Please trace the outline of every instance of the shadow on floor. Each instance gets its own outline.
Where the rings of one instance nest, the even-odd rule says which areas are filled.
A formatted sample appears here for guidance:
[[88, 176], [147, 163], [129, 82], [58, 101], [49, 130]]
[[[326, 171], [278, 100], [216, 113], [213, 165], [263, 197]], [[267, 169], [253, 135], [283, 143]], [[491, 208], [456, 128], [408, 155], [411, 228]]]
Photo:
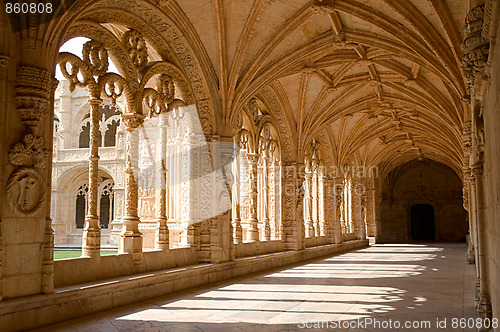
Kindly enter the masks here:
[[[368, 248], [257, 274], [213, 284], [204, 289], [198, 288], [166, 297], [159, 298], [58, 324], [36, 331], [279, 331], [303, 330], [306, 326], [315, 330], [362, 331], [378, 330], [395, 331], [403, 329], [404, 324], [412, 324], [408, 330], [437, 330], [438, 321], [444, 327], [443, 323], [445, 318], [447, 330], [451, 329], [452, 318], [477, 318], [473, 305], [474, 267], [465, 263], [464, 255], [467, 247], [463, 244], [434, 244], [394, 244], [375, 245]], [[402, 324], [398, 329], [396, 323]]]

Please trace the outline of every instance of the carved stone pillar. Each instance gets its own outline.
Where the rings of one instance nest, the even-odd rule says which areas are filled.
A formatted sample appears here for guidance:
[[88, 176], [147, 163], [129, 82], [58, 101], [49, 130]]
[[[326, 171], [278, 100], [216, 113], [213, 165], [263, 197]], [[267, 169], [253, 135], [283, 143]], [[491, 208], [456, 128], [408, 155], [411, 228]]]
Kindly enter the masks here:
[[328, 239], [328, 243], [333, 244], [335, 243], [335, 225], [336, 221], [335, 214], [335, 198], [334, 181], [332, 177], [324, 173], [323, 174], [323, 193], [322, 195], [324, 203], [324, 220], [323, 222], [325, 231], [325, 235]]
[[357, 199], [358, 209], [357, 213], [358, 223], [358, 239], [366, 239], [367, 227], [366, 211], [367, 201], [367, 192], [366, 183], [365, 179], [357, 179], [361, 181], [355, 186], [354, 194]]
[[186, 241], [186, 245], [192, 247], [196, 246], [195, 241], [195, 223], [200, 220], [200, 210], [198, 193], [199, 193], [198, 184], [200, 173], [200, 166], [206, 166], [202, 164], [200, 152], [202, 144], [206, 144], [203, 140], [202, 133], [198, 131], [195, 125], [198, 120], [198, 115], [195, 108], [187, 108], [183, 110], [179, 109], [182, 114], [180, 123], [185, 130], [183, 137], [181, 149], [181, 198], [182, 202], [181, 207], [182, 223], [185, 227]]
[[259, 155], [255, 153], [247, 153], [248, 162], [249, 166], [249, 204], [248, 219], [246, 222], [246, 242], [252, 242], [259, 241], [259, 235], [257, 213], [257, 194], [258, 196], [257, 187], [257, 166]]
[[486, 228], [487, 222], [485, 189], [483, 181], [484, 145], [484, 123], [482, 113], [482, 105], [480, 101], [483, 97], [484, 87], [484, 70], [488, 60], [490, 44], [483, 31], [490, 27], [484, 25], [485, 10], [484, 0], [470, 0], [469, 5], [470, 10], [467, 14], [464, 27], [465, 37], [462, 46], [463, 53], [462, 62], [465, 77], [469, 86], [471, 114], [472, 151], [470, 160], [471, 170], [471, 211], [472, 223], [475, 224], [475, 234], [477, 269], [479, 276], [478, 310], [481, 318], [492, 318], [489, 288], [488, 261], [488, 236]]
[[280, 221], [282, 212], [280, 203], [282, 194], [281, 187], [281, 162], [273, 159], [270, 169], [270, 204], [269, 204], [271, 232], [271, 239], [282, 239], [282, 229]]
[[312, 213], [312, 172], [310, 162], [306, 160], [304, 179], [304, 201], [305, 233], [305, 237], [308, 238], [314, 237], [314, 227]]
[[382, 202], [383, 198], [382, 193], [382, 189], [381, 188], [376, 186], [375, 190], [374, 191], [374, 202], [373, 206], [374, 212], [373, 212], [375, 220], [374, 222], [375, 226], [375, 242], [378, 243], [381, 241], [381, 219], [380, 206]]
[[483, 175], [483, 170], [482, 165], [474, 165], [472, 171], [472, 181], [474, 188], [475, 195], [474, 206], [476, 217], [476, 223], [478, 250], [479, 286], [479, 297], [478, 310], [481, 318], [491, 318], [492, 312], [488, 285], [489, 287], [488, 258], [487, 231], [486, 228], [486, 204], [484, 192]]
[[328, 213], [328, 206], [325, 200], [325, 192], [328, 188], [327, 187], [327, 182], [325, 173], [321, 165], [318, 170], [318, 218], [319, 232], [319, 236], [328, 236], [328, 233], [325, 214]]
[[234, 139], [234, 156], [233, 167], [234, 181], [232, 191], [232, 220], [233, 234], [234, 243], [238, 244], [243, 242], [241, 220], [241, 213], [240, 206], [241, 208], [240, 173], [240, 155], [238, 147], [238, 140], [236, 136]]
[[263, 213], [262, 228], [261, 226], [262, 232], [261, 239], [265, 241], [270, 241], [270, 230], [269, 207], [269, 178], [268, 174], [269, 170], [268, 164], [269, 162], [269, 158], [266, 151], [264, 151], [263, 159], [262, 176], [262, 180], [263, 186], [262, 191], [262, 215]]
[[[374, 208], [373, 209], [374, 201], [374, 190], [372, 185], [366, 187], [365, 204], [365, 209], [366, 231], [366, 235], [370, 237], [374, 237], [375, 235], [375, 229]], [[369, 182], [368, 180], [367, 183]]]
[[305, 169], [304, 165], [297, 164], [296, 171], [296, 187], [297, 189], [295, 193], [296, 199], [295, 198], [296, 206], [296, 211], [295, 215], [296, 219], [295, 221], [296, 235], [295, 242], [296, 240], [296, 247], [300, 250], [305, 249], [305, 234], [304, 211], [304, 197], [305, 191], [304, 187], [305, 183]]
[[282, 195], [282, 216], [283, 238], [285, 245], [285, 249], [290, 250], [300, 250], [304, 248], [304, 244], [303, 237], [304, 233], [303, 200], [303, 178], [300, 177], [298, 167], [295, 162], [283, 162], [282, 167], [283, 177], [282, 182], [283, 186]]
[[353, 227], [352, 231], [355, 239], [360, 239], [361, 231], [361, 212], [360, 214], [361, 206], [360, 197], [358, 196], [356, 191], [357, 187], [356, 179], [354, 176], [351, 181], [353, 181], [350, 187], [351, 195], [351, 219]]
[[168, 219], [167, 214], [168, 197], [169, 193], [167, 180], [166, 157], [167, 131], [167, 115], [164, 113], [159, 114], [160, 140], [160, 172], [159, 176], [160, 180], [159, 201], [159, 206], [158, 227], [156, 231], [155, 249], [165, 250], [169, 249], [169, 232], [167, 224]]
[[467, 242], [468, 248], [466, 256], [466, 259], [469, 264], [474, 264], [476, 260], [476, 256], [475, 252], [477, 247], [475, 241], [477, 239], [476, 232], [476, 227], [475, 220], [470, 197], [472, 193], [472, 189], [470, 171], [464, 171], [463, 180], [463, 207], [467, 212], [467, 216], [469, 227], [469, 233], [467, 236]]
[[[10, 59], [0, 55], [0, 98], [3, 102], [0, 107], [2, 115], [1, 127], [4, 134], [2, 147], [0, 151], [3, 160], [0, 166], [0, 172], [8, 176], [3, 184], [5, 191], [0, 194], [5, 203], [0, 209], [0, 298], [12, 298], [41, 293], [50, 293], [53, 289], [53, 233], [50, 216], [51, 156], [50, 152], [53, 129], [53, 101], [50, 97], [57, 82], [45, 68], [18, 65], [15, 71], [6, 70]], [[18, 232], [20, 225], [32, 235], [28, 237], [22, 232]], [[2, 261], [3, 257], [15, 257], [15, 260], [8, 261]], [[32, 262], [41, 262], [41, 264], [32, 264]], [[24, 287], [28, 282], [30, 287]], [[11, 88], [15, 82], [15, 89]], [[19, 117], [22, 123], [18, 122]]]
[[334, 207], [333, 224], [334, 240], [337, 245], [343, 242], [342, 231], [342, 219], [343, 197], [343, 178], [337, 177], [332, 179], [333, 191]]
[[319, 188], [318, 165], [313, 161], [313, 170], [311, 182], [312, 209], [312, 213], [313, 237], [320, 237], [319, 210]]
[[122, 218], [123, 227], [120, 235], [119, 248], [119, 253], [128, 253], [133, 254], [134, 265], [142, 265], [142, 235], [138, 228], [140, 220], [138, 214], [138, 187], [137, 183], [138, 165], [138, 142], [139, 140], [137, 127], [143, 124], [144, 116], [140, 114], [123, 114], [122, 119], [127, 132], [126, 137], [126, 160], [125, 183], [125, 214]]
[[82, 256], [86, 256], [96, 258], [100, 258], [100, 227], [98, 211], [98, 180], [99, 140], [100, 131], [99, 130], [99, 107], [102, 102], [100, 98], [101, 90], [101, 86], [96, 84], [88, 84], [89, 96], [88, 103], [90, 106], [90, 136], [89, 145], [90, 149], [89, 162], [89, 182], [88, 203], [87, 214], [85, 218], [85, 227], [83, 232], [82, 251]]
[[201, 221], [203, 222], [198, 223], [200, 232], [200, 245], [197, 252], [198, 258], [199, 263], [207, 263], [211, 262], [210, 234], [212, 221], [212, 218]]

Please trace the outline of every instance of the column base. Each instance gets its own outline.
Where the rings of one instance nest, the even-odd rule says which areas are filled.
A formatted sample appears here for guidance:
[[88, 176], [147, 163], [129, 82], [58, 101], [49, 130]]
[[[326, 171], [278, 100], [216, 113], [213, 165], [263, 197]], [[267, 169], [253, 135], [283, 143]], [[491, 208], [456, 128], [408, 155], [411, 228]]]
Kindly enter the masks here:
[[[89, 228], [84, 229], [83, 233], [82, 250], [82, 256], [89, 257], [100, 257], [100, 247], [101, 234], [99, 228]], [[89, 224], [89, 220], [87, 218], [86, 223]]]
[[159, 250], [168, 250], [169, 248], [169, 231], [167, 226], [166, 225], [166, 218], [161, 218], [159, 219], [158, 220], [159, 226], [156, 231], [155, 238], [155, 248]]
[[[479, 314], [479, 316], [483, 321], [484, 322], [488, 318], [491, 322], [492, 314], [492, 308], [491, 303], [489, 299], [489, 296], [485, 295], [484, 295], [480, 297], [480, 298], [477, 310], [478, 310]], [[478, 332], [484, 332], [489, 331], [491, 330], [491, 326], [487, 328], [483, 326], [483, 327], [477, 329]]]
[[256, 219], [252, 219], [247, 221], [246, 235], [246, 239], [245, 242], [255, 242], [260, 240], [258, 226], [258, 222]]
[[475, 258], [474, 247], [470, 245], [468, 246], [468, 250], [466, 254], [466, 261], [470, 264], [475, 264]]
[[234, 237], [233, 235], [234, 244], [239, 244], [243, 242], [242, 231], [241, 220], [238, 218], [236, 218], [232, 220], [234, 227], [233, 225]]
[[140, 234], [129, 232], [125, 232], [120, 235], [119, 246], [119, 253], [142, 253], [142, 243], [143, 241], [142, 234], [138, 233]]

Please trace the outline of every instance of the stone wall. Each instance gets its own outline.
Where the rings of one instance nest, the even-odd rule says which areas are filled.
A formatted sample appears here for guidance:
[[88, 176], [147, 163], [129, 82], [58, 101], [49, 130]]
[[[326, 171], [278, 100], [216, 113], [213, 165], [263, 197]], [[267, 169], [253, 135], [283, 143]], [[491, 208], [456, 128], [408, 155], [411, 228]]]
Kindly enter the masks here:
[[443, 241], [464, 241], [468, 228], [466, 213], [462, 205], [462, 185], [460, 180], [453, 170], [444, 165], [429, 160], [419, 161], [415, 160], [399, 167], [392, 171], [384, 181], [382, 202], [380, 207], [381, 213], [381, 241], [399, 241], [412, 240], [411, 231], [411, 207], [417, 204], [427, 204], [433, 207], [435, 224], [435, 239]]
[[145, 273], [129, 278], [114, 279], [86, 285], [85, 287], [77, 286], [62, 288], [51, 294], [44, 294], [4, 301], [0, 307], [0, 326], [7, 331], [21, 331], [93, 313], [97, 313], [115, 307], [139, 302], [153, 297], [157, 297], [227, 279], [278, 267], [340, 252], [366, 247], [368, 243], [367, 239], [316, 247], [298, 251], [291, 251], [251, 257], [240, 258], [233, 261], [216, 264], [201, 264], [192, 266], [188, 268], [173, 268], [169, 270]]
[[[487, 251], [488, 255], [490, 295], [493, 311], [492, 316], [497, 318], [500, 317], [500, 225], [498, 217], [500, 213], [500, 169], [499, 165], [500, 155], [500, 146], [499, 142], [500, 128], [500, 115], [499, 111], [500, 107], [500, 78], [497, 73], [500, 73], [500, 45], [497, 43], [494, 48], [493, 58], [491, 72], [497, 74], [492, 76], [487, 87], [487, 91], [483, 111], [485, 131], [485, 146], [484, 179], [485, 187], [486, 209]], [[495, 35], [500, 36], [500, 29]]]

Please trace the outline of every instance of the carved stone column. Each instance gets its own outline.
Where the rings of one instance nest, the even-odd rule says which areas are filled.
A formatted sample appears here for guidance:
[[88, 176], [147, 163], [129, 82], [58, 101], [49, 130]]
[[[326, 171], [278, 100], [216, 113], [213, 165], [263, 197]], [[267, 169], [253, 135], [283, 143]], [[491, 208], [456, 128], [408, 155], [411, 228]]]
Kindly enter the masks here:
[[285, 249], [290, 250], [300, 250], [304, 248], [304, 239], [303, 192], [303, 177], [299, 173], [299, 166], [294, 162], [282, 162], [283, 181], [282, 200], [281, 199], [283, 212], [282, 215], [283, 239], [285, 245]]
[[312, 172], [311, 168], [310, 161], [306, 160], [305, 168], [304, 181], [304, 200], [305, 232], [305, 237], [308, 238], [314, 237], [314, 227], [312, 215]]
[[185, 244], [192, 247], [196, 246], [195, 241], [195, 223], [200, 220], [200, 210], [198, 192], [198, 183], [200, 172], [199, 168], [202, 165], [200, 153], [203, 140], [201, 132], [197, 131], [195, 124], [198, 120], [198, 114], [194, 108], [187, 108], [183, 110], [179, 109], [181, 120], [180, 119], [181, 126], [184, 130], [181, 149], [181, 201], [182, 199], [181, 209], [182, 223], [185, 228]]
[[263, 157], [262, 178], [263, 182], [262, 203], [262, 208], [263, 216], [262, 225], [261, 230], [262, 228], [262, 234], [261, 238], [265, 241], [270, 241], [270, 230], [269, 207], [269, 178], [268, 174], [269, 170], [268, 164], [269, 162], [269, 158], [266, 151], [264, 151]]
[[158, 227], [156, 231], [155, 247], [156, 249], [165, 250], [169, 249], [169, 232], [167, 224], [168, 219], [167, 214], [168, 197], [169, 193], [167, 180], [166, 157], [167, 131], [167, 115], [164, 113], [159, 114], [160, 140], [160, 172], [159, 176], [160, 180], [159, 201], [159, 206]]
[[333, 226], [334, 240], [337, 245], [343, 242], [342, 231], [342, 216], [343, 194], [343, 178], [336, 177], [332, 179], [334, 207]]
[[467, 236], [467, 242], [468, 248], [466, 256], [466, 259], [469, 264], [474, 264], [476, 260], [476, 256], [475, 251], [477, 250], [477, 246], [475, 240], [477, 239], [476, 232], [476, 227], [475, 220], [470, 197], [472, 193], [471, 176], [471, 171], [465, 171], [463, 177], [463, 207], [467, 212], [467, 216], [469, 227], [469, 233]]
[[248, 242], [252, 242], [259, 241], [259, 235], [257, 213], [257, 194], [258, 196], [257, 187], [257, 166], [259, 155], [255, 153], [247, 153], [248, 162], [249, 166], [249, 205], [248, 218], [246, 228], [247, 235], [245, 240]]
[[[0, 173], [9, 176], [2, 181], [5, 191], [0, 194], [5, 203], [0, 209], [0, 299], [18, 297], [41, 293], [50, 293], [53, 289], [53, 232], [51, 226], [50, 212], [51, 156], [50, 152], [53, 126], [53, 101], [50, 97], [57, 82], [45, 68], [18, 65], [15, 71], [6, 71], [10, 60], [4, 56], [0, 56], [0, 98], [4, 104], [1, 108], [2, 118], [2, 132], [7, 134], [3, 139], [3, 146], [0, 150], [4, 159], [0, 166]], [[2, 258], [11, 256], [16, 258], [8, 266]], [[28, 237], [22, 232], [17, 232], [21, 226], [32, 236]], [[29, 280], [31, 287], [23, 287]], [[42, 262], [37, 265], [29, 262]], [[15, 89], [11, 88], [15, 82]], [[23, 124], [18, 123], [19, 118]]]
[[356, 179], [353, 175], [352, 182], [350, 187], [351, 193], [351, 218], [353, 229], [354, 239], [361, 239], [361, 214], [360, 212], [361, 208], [361, 204], [359, 195], [357, 195], [357, 186]]
[[491, 304], [490, 300], [488, 266], [489, 262], [488, 247], [488, 233], [486, 229], [487, 223], [485, 188], [483, 181], [484, 145], [484, 122], [482, 114], [482, 101], [485, 85], [484, 81], [485, 77], [484, 70], [488, 60], [490, 44], [483, 31], [489, 29], [489, 24], [484, 25], [485, 11], [484, 0], [469, 0], [469, 6], [470, 10], [467, 14], [464, 27], [465, 37], [462, 46], [463, 55], [462, 62], [465, 77], [469, 86], [472, 127], [471, 171], [471, 216], [475, 227], [477, 270], [479, 275], [478, 310], [481, 318], [491, 318]]
[[296, 171], [296, 187], [295, 198], [296, 205], [295, 209], [296, 211], [295, 215], [296, 219], [295, 221], [296, 235], [295, 242], [296, 240], [296, 247], [300, 250], [305, 249], [305, 234], [304, 211], [304, 199], [305, 191], [304, 187], [305, 183], [305, 169], [304, 165], [297, 164]]
[[295, 248], [294, 237], [295, 232], [296, 234], [295, 223], [296, 190], [296, 172], [294, 164], [282, 162], [283, 172], [283, 179], [282, 183], [283, 187], [282, 192], [282, 201], [281, 199], [283, 213], [281, 221], [282, 227], [282, 239], [285, 244], [285, 249], [292, 250]]
[[122, 218], [123, 227], [120, 235], [119, 248], [119, 253], [128, 253], [133, 254], [134, 265], [142, 265], [142, 235], [138, 228], [140, 220], [138, 214], [138, 187], [137, 183], [138, 165], [138, 140], [139, 140], [137, 127], [143, 124], [144, 116], [140, 114], [123, 114], [122, 118], [127, 132], [126, 137], [126, 160], [125, 183], [125, 214]]
[[486, 204], [484, 192], [483, 175], [482, 165], [475, 165], [472, 170], [473, 174], [473, 181], [475, 184], [475, 207], [477, 219], [477, 225], [476, 226], [477, 232], [479, 276], [479, 299], [478, 310], [481, 318], [491, 318], [492, 312], [490, 297], [488, 287], [489, 287], [488, 258], [488, 251], [486, 223]]
[[357, 185], [357, 189], [355, 189], [354, 194], [358, 199], [358, 225], [359, 223], [358, 230], [358, 239], [366, 239], [367, 229], [366, 209], [367, 205], [367, 192], [366, 183], [365, 179], [361, 179], [357, 178], [361, 181]]
[[88, 84], [89, 96], [88, 103], [90, 106], [90, 136], [89, 145], [90, 149], [89, 162], [89, 182], [88, 203], [87, 214], [85, 218], [85, 227], [83, 232], [82, 251], [82, 256], [86, 256], [96, 258], [100, 258], [100, 227], [98, 211], [98, 183], [99, 137], [100, 133], [99, 128], [99, 107], [102, 102], [100, 98], [101, 92], [101, 86], [97, 84]]
[[[367, 230], [366, 235], [370, 237], [374, 237], [375, 235], [375, 229], [374, 208], [373, 209], [374, 201], [374, 190], [372, 185], [370, 183], [370, 186], [367, 186], [366, 190], [365, 201], [365, 214], [366, 226]], [[367, 183], [369, 182], [368, 180]]]
[[311, 182], [312, 210], [312, 217], [313, 233], [313, 237], [320, 237], [319, 209], [319, 186], [318, 167], [317, 163], [313, 159], [313, 163], [312, 170], [313, 170]]
[[323, 165], [318, 168], [318, 214], [319, 236], [328, 236], [328, 233], [325, 214], [328, 213], [328, 205], [325, 200], [325, 192], [328, 188], [327, 187], [327, 183], [326, 176], [324, 173]]
[[376, 243], [380, 243], [381, 239], [381, 219], [380, 206], [382, 202], [383, 198], [381, 190], [383, 190], [381, 188], [376, 186], [375, 190], [374, 191], [374, 198], [373, 211], [375, 222], [374, 220], [375, 228], [375, 241]]
[[234, 243], [238, 244], [243, 242], [241, 220], [241, 213], [240, 206], [241, 208], [240, 181], [240, 155], [239, 150], [237, 147], [239, 142], [236, 136], [234, 139], [234, 156], [233, 167], [234, 181], [232, 191], [232, 219], [233, 235]]
[[325, 235], [328, 239], [328, 243], [333, 244], [335, 243], [335, 225], [336, 221], [335, 214], [335, 199], [334, 181], [332, 177], [327, 175], [325, 171], [322, 175], [323, 177], [323, 193], [322, 195], [324, 203], [324, 220], [323, 222], [325, 231]]

